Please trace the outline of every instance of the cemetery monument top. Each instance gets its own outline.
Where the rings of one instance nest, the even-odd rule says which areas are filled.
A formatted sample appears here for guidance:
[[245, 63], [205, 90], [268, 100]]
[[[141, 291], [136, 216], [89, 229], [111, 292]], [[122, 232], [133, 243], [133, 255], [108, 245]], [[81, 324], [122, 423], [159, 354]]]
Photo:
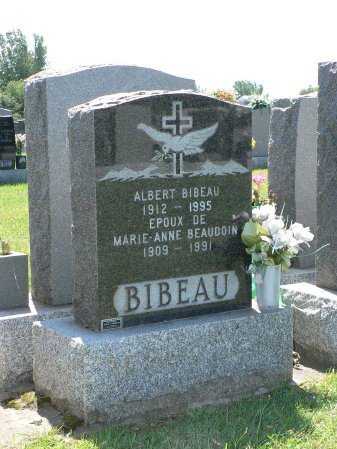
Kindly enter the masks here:
[[219, 312], [251, 306], [250, 279], [242, 269], [250, 263], [240, 239], [241, 227], [249, 215], [251, 198], [250, 163], [251, 131], [251, 113], [250, 109], [206, 96], [184, 91], [144, 91], [102, 97], [69, 110], [68, 131], [71, 180], [71, 200], [73, 221], [72, 236], [74, 271], [74, 298], [75, 318], [84, 326], [100, 330]]

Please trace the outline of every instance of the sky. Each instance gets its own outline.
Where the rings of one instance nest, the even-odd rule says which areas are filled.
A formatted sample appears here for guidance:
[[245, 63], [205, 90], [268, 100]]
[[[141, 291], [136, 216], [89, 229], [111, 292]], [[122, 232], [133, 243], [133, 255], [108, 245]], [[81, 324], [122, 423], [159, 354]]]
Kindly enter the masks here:
[[31, 44], [33, 34], [42, 35], [48, 52], [49, 69], [66, 70], [79, 65], [107, 64], [111, 63], [135, 65], [156, 69], [178, 76], [194, 79], [199, 87], [207, 92], [217, 89], [231, 89], [235, 80], [249, 80], [264, 85], [264, 91], [270, 98], [291, 97], [298, 95], [300, 90], [310, 85], [317, 86], [318, 62], [337, 61], [336, 11], [335, 0], [206, 0], [200, 4], [195, 0], [170, 0], [165, 2], [158, 0], [58, 0], [53, 2], [46, 0], [16, 0], [12, 2], [3, 0], [1, 5], [0, 34], [19, 28]]

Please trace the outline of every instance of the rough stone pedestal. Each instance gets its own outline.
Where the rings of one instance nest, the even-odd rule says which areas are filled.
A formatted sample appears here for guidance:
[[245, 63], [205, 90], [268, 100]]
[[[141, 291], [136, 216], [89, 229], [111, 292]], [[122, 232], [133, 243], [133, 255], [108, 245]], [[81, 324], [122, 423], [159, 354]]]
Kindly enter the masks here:
[[21, 307], [28, 307], [28, 256], [25, 254], [17, 252], [11, 252], [9, 255], [0, 255], [0, 309], [7, 309]]
[[71, 318], [57, 319], [34, 324], [33, 332], [34, 350], [34, 380], [37, 391], [51, 397], [53, 403], [66, 409], [83, 420], [87, 424], [96, 422], [113, 423], [136, 421], [207, 404], [225, 403], [243, 397], [265, 392], [292, 378], [292, 313], [290, 309], [280, 309], [264, 312], [251, 309], [243, 311], [225, 313], [118, 330], [107, 334], [98, 333], [82, 328]]
[[25, 307], [14, 309], [4, 309], [0, 310], [0, 396], [3, 397], [13, 392], [19, 392], [26, 391], [32, 388], [33, 374], [32, 325], [34, 321], [48, 319], [72, 315], [72, 306], [49, 307], [36, 301], [29, 300], [29, 307]]
[[330, 290], [321, 288], [311, 284], [302, 282], [297, 284], [283, 285], [281, 288], [283, 304], [293, 309], [294, 317], [294, 338], [296, 351], [299, 352], [302, 361], [310, 365], [324, 367], [337, 366], [337, 291]]

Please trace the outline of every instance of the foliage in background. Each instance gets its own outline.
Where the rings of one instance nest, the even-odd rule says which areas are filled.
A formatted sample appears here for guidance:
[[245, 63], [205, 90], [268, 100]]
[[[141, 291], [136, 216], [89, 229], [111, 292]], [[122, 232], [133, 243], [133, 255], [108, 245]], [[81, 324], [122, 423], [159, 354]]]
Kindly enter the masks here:
[[254, 206], [258, 206], [264, 203], [264, 198], [266, 198], [261, 195], [262, 188], [264, 184], [264, 182], [267, 178], [267, 174], [261, 171], [257, 174], [252, 173], [252, 205]]
[[266, 99], [260, 98], [253, 98], [249, 104], [248, 106], [249, 106], [253, 109], [263, 108], [270, 107], [270, 101], [269, 103]]
[[234, 102], [235, 101], [234, 97], [234, 93], [232, 90], [218, 89], [216, 90], [211, 92], [211, 95], [215, 97], [224, 101], [230, 102]]
[[314, 87], [311, 85], [309, 85], [309, 87], [305, 89], [302, 89], [299, 93], [299, 95], [304, 95], [316, 92], [318, 92], [318, 87]]
[[46, 67], [47, 49], [43, 41], [43, 37], [38, 35], [34, 34], [34, 50], [29, 50], [26, 38], [21, 30], [17, 29], [0, 35], [0, 107], [11, 110], [16, 117], [23, 118], [24, 105], [23, 84], [23, 80], [36, 73], [42, 70]]
[[259, 85], [256, 83], [251, 81], [245, 80], [236, 80], [233, 85], [233, 89], [235, 94], [235, 98], [237, 99], [243, 96], [254, 96], [258, 97], [258, 96], [262, 95], [263, 89], [263, 85]]
[[13, 114], [13, 116], [18, 118], [22, 118], [24, 114], [24, 80], [19, 80], [15, 81], [10, 81], [0, 92], [0, 105], [2, 108], [10, 110]]

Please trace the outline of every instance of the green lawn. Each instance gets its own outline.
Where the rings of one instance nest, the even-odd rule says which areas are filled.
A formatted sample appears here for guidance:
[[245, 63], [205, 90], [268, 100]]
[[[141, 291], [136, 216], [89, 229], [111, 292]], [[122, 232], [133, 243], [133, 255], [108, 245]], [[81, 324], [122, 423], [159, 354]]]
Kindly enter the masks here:
[[29, 253], [29, 240], [28, 217], [28, 189], [27, 184], [17, 184], [19, 185], [5, 186], [0, 186], [0, 235], [3, 240], [10, 240], [12, 250], [27, 253]]
[[[17, 184], [19, 185], [0, 186], [0, 237], [4, 240], [10, 241], [11, 250], [24, 253], [30, 255], [29, 236], [28, 209], [28, 188], [27, 184]], [[29, 285], [30, 283], [30, 267], [29, 269]]]

